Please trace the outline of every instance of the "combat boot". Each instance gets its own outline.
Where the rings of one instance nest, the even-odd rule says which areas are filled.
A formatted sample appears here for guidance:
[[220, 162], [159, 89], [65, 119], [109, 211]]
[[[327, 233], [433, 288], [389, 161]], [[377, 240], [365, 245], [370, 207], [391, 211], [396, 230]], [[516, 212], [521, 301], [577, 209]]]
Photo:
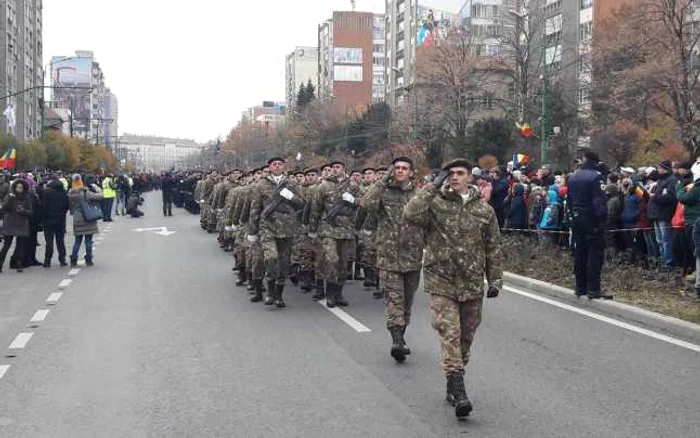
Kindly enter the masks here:
[[347, 307], [349, 303], [348, 302], [343, 295], [342, 290], [343, 292], [343, 285], [338, 284], [340, 285], [336, 285], [336, 301], [338, 306], [343, 307]]
[[337, 290], [340, 286], [337, 284], [328, 282], [326, 285], [326, 304], [328, 308], [332, 308], [336, 307], [337, 303]]
[[294, 286], [298, 286], [299, 282], [299, 266], [295, 263], [291, 268], [291, 272], [290, 277], [289, 275], [290, 280]]
[[459, 419], [469, 415], [473, 408], [471, 403], [467, 395], [464, 383], [463, 373], [459, 372], [447, 373], [447, 392], [446, 399], [451, 405], [455, 407], [455, 414]]
[[[695, 294], [694, 301], [692, 302], [700, 304], [700, 288], [696, 287], [697, 288], [694, 288]], [[700, 273], [695, 274], [698, 275], [700, 275]]]
[[268, 280], [267, 285], [267, 292], [265, 296], [264, 304], [267, 305], [272, 305], [275, 303], [276, 287], [276, 281], [274, 280]]
[[402, 330], [400, 327], [392, 327], [390, 331], [392, 339], [391, 355], [397, 362], [402, 363], [405, 361], [406, 357], [405, 357], [403, 337]]
[[235, 284], [237, 287], [241, 287], [245, 284], [246, 280], [246, 276], [245, 272], [241, 269], [239, 269], [237, 273], [237, 280]]
[[303, 293], [307, 293], [311, 291], [312, 287], [312, 272], [308, 270], [301, 270], [299, 275], [300, 283], [300, 288]]
[[254, 291], [251, 297], [250, 296], [250, 301], [255, 303], [263, 300], [263, 287], [262, 280], [254, 280], [250, 282], [252, 283], [254, 290]]
[[281, 308], [287, 307], [283, 299], [283, 293], [285, 285], [283, 284], [276, 284], [276, 290], [274, 303], [276, 307]]
[[312, 296], [313, 301], [319, 301], [324, 299], [325, 298], [324, 285], [324, 281], [321, 279], [317, 279], [315, 283], [315, 287], [316, 291]]
[[405, 341], [405, 338], [406, 326], [402, 327], [402, 337], [403, 347], [403, 351], [405, 355], [409, 355], [411, 354], [411, 350], [410, 349], [407, 345]]
[[370, 288], [370, 287], [374, 286], [374, 278], [375, 274], [374, 269], [369, 267], [365, 267], [364, 270], [365, 275], [363, 285], [366, 288]]
[[247, 281], [247, 285], [246, 289], [251, 292], [255, 290], [253, 284], [252, 276], [252, 272], [246, 272]]

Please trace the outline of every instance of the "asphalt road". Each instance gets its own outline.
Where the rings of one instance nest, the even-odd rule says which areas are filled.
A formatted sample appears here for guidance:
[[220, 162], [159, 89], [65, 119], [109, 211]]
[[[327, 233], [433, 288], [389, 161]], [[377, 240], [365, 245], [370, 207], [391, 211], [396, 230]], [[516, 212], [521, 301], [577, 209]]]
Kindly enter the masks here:
[[[249, 302], [246, 290], [234, 287], [230, 256], [220, 251], [214, 237], [199, 229], [198, 218], [178, 209], [172, 219], [159, 216], [159, 194], [148, 195], [145, 218], [117, 220], [104, 235], [95, 255], [96, 267], [82, 268], [54, 306], [45, 301], [68, 276], [68, 270], [34, 268], [19, 274], [7, 270], [0, 275], [0, 376], [0, 437], [437, 437], [460, 436], [491, 437], [697, 437], [700, 429], [700, 353], [680, 347], [512, 293], [488, 301], [467, 372], [467, 388], [476, 409], [467, 421], [456, 421], [452, 408], [444, 402], [445, 379], [439, 365], [439, 348], [436, 333], [430, 328], [426, 297], [420, 292], [407, 340], [414, 353], [400, 366], [389, 356], [390, 338], [383, 324], [383, 305], [356, 283], [349, 288], [347, 314], [372, 331], [359, 332], [291, 285], [286, 289], [287, 308], [281, 310]], [[168, 236], [134, 229], [163, 226], [177, 232]], [[43, 322], [29, 323], [39, 309], [50, 310]], [[6, 349], [24, 343], [20, 333], [33, 333], [24, 348]]]

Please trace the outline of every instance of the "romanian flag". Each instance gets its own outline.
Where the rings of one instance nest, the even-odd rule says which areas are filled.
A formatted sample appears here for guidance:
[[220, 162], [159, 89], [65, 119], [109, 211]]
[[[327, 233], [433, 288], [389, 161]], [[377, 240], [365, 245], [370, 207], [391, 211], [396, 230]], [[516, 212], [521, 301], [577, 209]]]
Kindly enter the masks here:
[[521, 124], [519, 123], [515, 123], [515, 124], [519, 131], [522, 136], [527, 139], [533, 136], [534, 132], [532, 128], [529, 123], [525, 122]]
[[513, 168], [516, 169], [520, 168], [520, 167], [529, 165], [530, 161], [530, 157], [528, 155], [520, 154], [515, 154], [514, 153], [512, 162], [513, 164]]
[[5, 152], [5, 153], [0, 159], [0, 168], [5, 169], [14, 169], [16, 162], [16, 149], [14, 147]]

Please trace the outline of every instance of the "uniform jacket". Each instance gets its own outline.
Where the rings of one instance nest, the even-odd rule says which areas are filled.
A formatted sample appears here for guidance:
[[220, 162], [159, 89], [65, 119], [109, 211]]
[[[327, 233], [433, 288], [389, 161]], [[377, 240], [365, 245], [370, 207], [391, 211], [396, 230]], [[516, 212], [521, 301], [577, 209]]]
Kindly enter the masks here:
[[607, 200], [601, 186], [602, 180], [602, 174], [596, 170], [594, 165], [589, 163], [584, 163], [579, 170], [574, 173], [570, 178], [568, 184], [568, 195], [570, 207], [574, 214], [584, 216], [591, 222], [589, 226], [596, 227], [605, 225], [607, 221]]
[[490, 286], [502, 288], [502, 261], [500, 243], [500, 231], [495, 212], [491, 206], [481, 198], [478, 188], [470, 185], [464, 198], [448, 188], [438, 190], [430, 183], [418, 192], [407, 204], [404, 211], [406, 221], [424, 229], [426, 233], [426, 242], [424, 259], [425, 289], [430, 294], [443, 296], [459, 301], [464, 301], [484, 298], [484, 275]]
[[255, 184], [250, 184], [244, 187], [236, 203], [232, 220], [232, 224], [237, 225], [247, 225], [249, 221], [250, 215], [250, 209], [252, 193], [255, 187]]
[[[359, 202], [360, 190], [359, 186], [351, 184], [348, 177], [339, 178], [335, 176], [329, 176], [317, 187], [310, 214], [310, 232], [319, 234], [320, 238], [347, 239], [355, 239], [357, 202]], [[350, 205], [342, 200], [342, 195], [346, 192], [352, 194], [356, 199], [355, 205]], [[327, 218], [335, 207], [340, 207], [340, 214], [332, 221]]]
[[70, 209], [73, 219], [73, 229], [74, 235], [91, 235], [99, 233], [98, 225], [98, 221], [89, 222], [85, 222], [82, 212], [81, 202], [84, 198], [88, 201], [101, 201], [103, 197], [101, 190], [98, 188], [92, 188], [89, 190], [85, 188], [73, 188], [67, 193], [70, 201]]
[[376, 218], [377, 224], [376, 240], [377, 260], [377, 265], [379, 269], [388, 271], [401, 272], [420, 271], [422, 263], [424, 242], [424, 230], [417, 225], [407, 222], [404, 216], [404, 208], [415, 194], [415, 185], [412, 181], [402, 187], [391, 181], [387, 183], [380, 181], [371, 186], [360, 202], [362, 208], [366, 209], [369, 217]]
[[[262, 179], [256, 184], [251, 197], [249, 228], [248, 233], [252, 235], [260, 234], [275, 238], [291, 238], [295, 236], [298, 228], [298, 213], [304, 208], [305, 200], [300, 194], [295, 181], [286, 175], [282, 175], [279, 183], [275, 182], [272, 175]], [[286, 188], [294, 194], [291, 202], [283, 198], [278, 194], [282, 188]], [[273, 204], [277, 205], [265, 219], [262, 214]]]

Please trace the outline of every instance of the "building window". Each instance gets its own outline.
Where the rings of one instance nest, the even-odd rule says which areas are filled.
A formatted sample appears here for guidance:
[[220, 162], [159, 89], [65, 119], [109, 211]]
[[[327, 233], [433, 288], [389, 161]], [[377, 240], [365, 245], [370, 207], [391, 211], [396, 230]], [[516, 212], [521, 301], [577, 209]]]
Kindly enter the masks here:
[[582, 23], [580, 26], [580, 40], [581, 42], [590, 40], [592, 34], [593, 24], [590, 20], [589, 22]]
[[587, 88], [583, 88], [579, 89], [578, 94], [578, 100], [580, 105], [585, 105], [589, 103], [590, 103], [590, 89], [586, 87]]
[[496, 44], [486, 44], [485, 47], [485, 53], [487, 57], [498, 57], [500, 53], [500, 46]]
[[580, 0], [580, 9], [587, 9], [593, 6], [593, 0]]
[[559, 63], [561, 60], [562, 44], [558, 44], [554, 46], [547, 47], [545, 53], [545, 62], [547, 66], [552, 64]]
[[559, 33], [561, 33], [562, 29], [562, 15], [558, 13], [558, 15], [551, 17], [546, 20], [545, 32], [547, 36], [553, 35]]

